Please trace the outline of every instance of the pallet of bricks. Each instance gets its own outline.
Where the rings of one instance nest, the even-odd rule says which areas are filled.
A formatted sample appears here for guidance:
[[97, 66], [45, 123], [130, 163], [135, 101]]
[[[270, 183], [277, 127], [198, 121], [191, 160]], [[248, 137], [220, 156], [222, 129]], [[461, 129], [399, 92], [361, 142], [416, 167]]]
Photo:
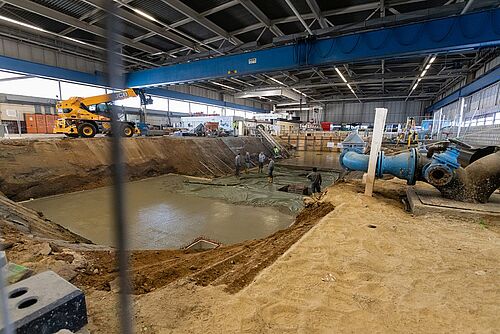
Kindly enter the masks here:
[[25, 114], [26, 130], [28, 134], [52, 134], [54, 127], [56, 121], [58, 117], [57, 115], [46, 114]]
[[348, 133], [344, 131], [313, 131], [311, 132], [307, 132], [284, 134], [279, 136], [282, 142], [288, 143], [293, 146], [299, 151], [311, 151], [340, 152], [338, 145], [340, 143], [344, 140]]

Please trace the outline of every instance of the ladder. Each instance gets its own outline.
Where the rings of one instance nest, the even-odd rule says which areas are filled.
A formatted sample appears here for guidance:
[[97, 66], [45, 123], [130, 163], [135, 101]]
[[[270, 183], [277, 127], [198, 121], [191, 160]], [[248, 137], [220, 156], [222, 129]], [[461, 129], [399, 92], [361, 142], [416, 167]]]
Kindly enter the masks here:
[[264, 146], [274, 154], [274, 148], [277, 147], [285, 156], [283, 157], [287, 157], [290, 156], [288, 150], [275, 139], [271, 135], [261, 128], [257, 126], [257, 137], [259, 137]]

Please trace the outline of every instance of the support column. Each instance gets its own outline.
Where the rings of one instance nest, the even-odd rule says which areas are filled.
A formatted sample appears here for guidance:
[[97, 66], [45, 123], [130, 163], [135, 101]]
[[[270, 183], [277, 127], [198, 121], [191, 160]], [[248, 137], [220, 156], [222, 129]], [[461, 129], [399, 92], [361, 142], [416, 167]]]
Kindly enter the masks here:
[[463, 118], [465, 103], [465, 98], [463, 97], [461, 98], [460, 99], [460, 104], [459, 102], [460, 107], [459, 107], [460, 112], [458, 126], [457, 133], [457, 137], [460, 137], [461, 128], [462, 126]]
[[384, 108], [375, 108], [375, 117], [372, 138], [369, 161], [368, 170], [366, 175], [366, 179], [365, 196], [372, 196], [375, 179], [376, 166], [377, 162], [378, 154], [380, 150], [382, 142], [385, 125], [386, 118], [388, 110]]

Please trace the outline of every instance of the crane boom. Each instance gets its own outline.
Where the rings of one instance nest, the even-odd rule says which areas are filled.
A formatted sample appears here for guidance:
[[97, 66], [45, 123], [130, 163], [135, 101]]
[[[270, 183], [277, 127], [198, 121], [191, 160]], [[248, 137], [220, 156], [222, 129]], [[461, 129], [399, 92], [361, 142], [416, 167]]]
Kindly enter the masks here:
[[[107, 134], [111, 134], [109, 113], [104, 115], [99, 114], [99, 105], [109, 103], [115, 101], [138, 96], [141, 98], [141, 105], [150, 104], [152, 100], [146, 98], [144, 94], [141, 90], [131, 89], [126, 89], [117, 92], [89, 97], [72, 97], [66, 100], [59, 101], [56, 106], [61, 116], [57, 121], [54, 129], [54, 133], [63, 133], [70, 137], [92, 137], [99, 132]], [[138, 132], [138, 130], [133, 122], [121, 122], [122, 134], [120, 135], [129, 137]], [[90, 106], [95, 106], [95, 111], [90, 110]], [[106, 108], [105, 112], [109, 111]]]

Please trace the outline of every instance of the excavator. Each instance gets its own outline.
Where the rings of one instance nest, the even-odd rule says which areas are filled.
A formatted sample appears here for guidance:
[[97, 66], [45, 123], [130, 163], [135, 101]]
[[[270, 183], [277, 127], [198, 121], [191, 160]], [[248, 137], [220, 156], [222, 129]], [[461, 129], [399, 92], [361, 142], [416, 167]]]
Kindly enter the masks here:
[[[141, 101], [141, 114], [143, 114], [145, 106], [152, 103], [151, 97], [144, 94], [143, 90], [137, 89], [127, 89], [113, 93], [95, 96], [85, 98], [81, 97], [72, 97], [66, 100], [60, 101], [56, 104], [57, 109], [61, 116], [56, 122], [53, 133], [58, 134], [64, 134], [69, 137], [78, 138], [76, 137], [90, 138], [99, 133], [107, 135], [113, 135], [111, 131], [111, 102], [128, 98], [139, 96]], [[141, 133], [134, 122], [124, 121], [120, 121], [120, 127], [118, 135], [125, 137], [131, 137], [135, 134]]]

